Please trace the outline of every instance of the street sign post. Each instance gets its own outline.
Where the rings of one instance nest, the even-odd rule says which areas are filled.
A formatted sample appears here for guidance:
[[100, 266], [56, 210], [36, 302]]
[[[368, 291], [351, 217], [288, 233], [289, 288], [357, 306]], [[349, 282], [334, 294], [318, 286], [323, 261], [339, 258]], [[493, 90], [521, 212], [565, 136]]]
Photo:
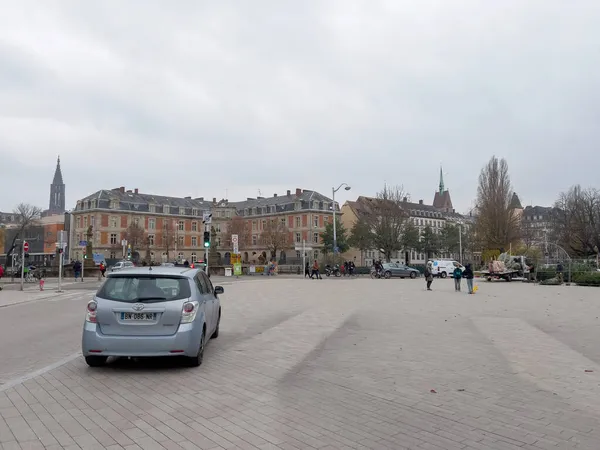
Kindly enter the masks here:
[[84, 247], [88, 246], [87, 245], [87, 241], [83, 240], [79, 241], [79, 246]]
[[24, 275], [25, 257], [25, 253], [29, 251], [29, 245], [27, 241], [24, 241], [22, 245], [22, 249], [21, 270], [21, 277], [20, 290], [23, 291], [24, 289]]
[[207, 212], [203, 213], [203, 223], [207, 224], [211, 224], [212, 222], [212, 213], [205, 213]]

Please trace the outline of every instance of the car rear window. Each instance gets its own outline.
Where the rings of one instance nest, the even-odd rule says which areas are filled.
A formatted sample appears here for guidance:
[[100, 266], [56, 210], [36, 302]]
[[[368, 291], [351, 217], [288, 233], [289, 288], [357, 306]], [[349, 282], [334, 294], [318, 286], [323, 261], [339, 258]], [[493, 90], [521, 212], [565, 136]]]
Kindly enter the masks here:
[[191, 292], [188, 278], [166, 276], [126, 275], [128, 276], [112, 276], [107, 279], [96, 295], [101, 298], [109, 300], [132, 303], [141, 302], [151, 303], [152, 302], [171, 301], [185, 299], [191, 297]]

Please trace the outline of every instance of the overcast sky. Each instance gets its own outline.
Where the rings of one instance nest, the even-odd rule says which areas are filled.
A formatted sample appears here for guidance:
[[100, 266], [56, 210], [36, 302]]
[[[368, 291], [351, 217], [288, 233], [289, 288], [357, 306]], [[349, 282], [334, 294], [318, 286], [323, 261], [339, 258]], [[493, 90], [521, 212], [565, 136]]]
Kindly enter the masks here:
[[457, 211], [465, 212], [475, 200], [478, 172], [493, 154], [507, 158], [514, 187], [524, 204], [551, 204], [559, 192], [576, 183], [599, 188], [600, 82], [600, 3], [596, 0], [442, 0], [290, 1], [274, 0], [152, 1], [18, 1], [0, 0], [0, 210], [9, 211], [22, 200], [46, 208], [56, 160], [60, 153], [69, 209], [91, 192], [121, 186], [155, 194], [228, 198], [233, 201], [302, 187], [331, 195], [331, 187], [347, 181], [353, 189], [336, 197], [339, 202], [361, 195], [374, 195], [385, 183], [403, 185], [414, 201], [431, 202], [438, 185], [440, 162]]

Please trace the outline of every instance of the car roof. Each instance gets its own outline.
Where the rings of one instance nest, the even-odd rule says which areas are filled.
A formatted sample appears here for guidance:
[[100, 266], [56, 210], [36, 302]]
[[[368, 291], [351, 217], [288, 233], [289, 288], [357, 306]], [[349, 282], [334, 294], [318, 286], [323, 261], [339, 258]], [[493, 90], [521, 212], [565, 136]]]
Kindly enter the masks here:
[[108, 277], [138, 276], [141, 275], [151, 275], [170, 276], [168, 275], [183, 276], [189, 278], [193, 278], [201, 269], [186, 267], [176, 267], [154, 266], [143, 266], [141, 267], [135, 267], [109, 274]]

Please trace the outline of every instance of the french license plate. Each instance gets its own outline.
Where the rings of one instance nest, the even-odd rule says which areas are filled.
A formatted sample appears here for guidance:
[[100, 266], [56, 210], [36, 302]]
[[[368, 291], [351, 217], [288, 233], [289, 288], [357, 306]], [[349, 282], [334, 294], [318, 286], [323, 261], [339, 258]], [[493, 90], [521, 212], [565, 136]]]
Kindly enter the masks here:
[[137, 313], [125, 312], [121, 312], [121, 320], [128, 321], [152, 321], [156, 319], [156, 313]]

